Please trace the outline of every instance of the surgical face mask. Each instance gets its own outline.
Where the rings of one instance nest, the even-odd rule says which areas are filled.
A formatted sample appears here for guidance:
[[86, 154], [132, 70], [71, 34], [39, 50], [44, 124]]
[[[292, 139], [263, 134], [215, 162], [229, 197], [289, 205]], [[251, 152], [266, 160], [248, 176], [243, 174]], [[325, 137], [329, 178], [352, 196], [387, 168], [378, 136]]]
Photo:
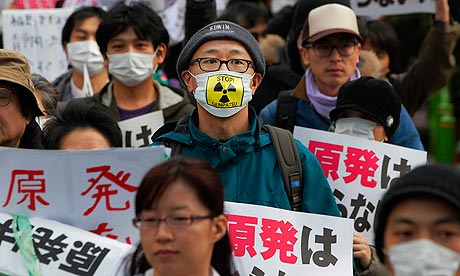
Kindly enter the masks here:
[[147, 80], [147, 79], [152, 78], [156, 69], [153, 68], [153, 60], [156, 55], [156, 50], [154, 54], [148, 54], [129, 52], [118, 54], [107, 55], [109, 62], [109, 73], [123, 84], [129, 87], [132, 87], [140, 84]]
[[200, 106], [204, 108], [208, 112], [216, 117], [227, 118], [237, 113], [247, 105], [252, 98], [252, 91], [250, 87], [250, 82], [253, 76], [247, 74], [230, 71], [217, 71], [200, 74], [196, 76], [189, 72], [197, 81], [197, 88], [195, 89], [194, 96]]
[[50, 118], [40, 117], [36, 117], [35, 120], [38, 124], [43, 131], [43, 129], [46, 123]]
[[459, 268], [460, 262], [460, 254], [457, 253], [428, 239], [419, 239], [417, 240], [403, 243], [391, 246], [386, 253], [388, 256], [396, 276], [454, 276]]
[[373, 131], [376, 126], [376, 123], [369, 120], [364, 119], [357, 117], [351, 117], [349, 118], [343, 118], [336, 121], [335, 129], [335, 133], [346, 134], [351, 136], [358, 137], [370, 140], [374, 140], [374, 136]]
[[80, 73], [83, 74], [84, 70], [84, 66], [86, 66], [90, 76], [96, 75], [101, 72], [105, 69], [104, 62], [102, 55], [96, 42], [97, 41], [87, 40], [86, 41], [72, 42], [67, 44], [67, 54], [68, 60], [72, 67]]

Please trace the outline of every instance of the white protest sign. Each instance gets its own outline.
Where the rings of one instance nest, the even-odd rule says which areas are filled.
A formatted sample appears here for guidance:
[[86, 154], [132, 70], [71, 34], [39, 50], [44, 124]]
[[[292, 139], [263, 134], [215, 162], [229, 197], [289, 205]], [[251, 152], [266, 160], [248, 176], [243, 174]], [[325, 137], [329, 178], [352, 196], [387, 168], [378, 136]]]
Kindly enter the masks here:
[[353, 275], [352, 254], [353, 220], [336, 217], [290, 211], [276, 208], [238, 203], [225, 202], [225, 212], [228, 218], [228, 231], [233, 249], [233, 262], [239, 275], [283, 275], [287, 276], [308, 275], [320, 275], [324, 276], [333, 275], [349, 276]]
[[[96, 275], [100, 276], [125, 275], [123, 267], [131, 256], [135, 249], [133, 246], [118, 242], [112, 239], [105, 238], [80, 229], [53, 221], [39, 218], [30, 218], [29, 220], [32, 227], [32, 236], [36, 255], [39, 261], [40, 275], [60, 275], [64, 276], [79, 275], [84, 275], [89, 276]], [[17, 244], [14, 238], [12, 224], [13, 218], [9, 215], [0, 213], [0, 274], [5, 274], [11, 276], [20, 276], [29, 275], [24, 264]]]
[[385, 15], [394, 15], [416, 13], [435, 13], [435, 4], [436, 0], [352, 0], [351, 3], [352, 8], [355, 12], [357, 16], [367, 16], [372, 18], [376, 18]]
[[130, 119], [117, 122], [122, 132], [123, 138], [123, 147], [143, 147], [147, 146], [152, 143], [151, 138], [154, 133], [164, 124], [163, 110], [158, 110], [160, 111], [151, 112], [144, 115], [135, 117]]
[[25, 150], [6, 148], [0, 148], [0, 184], [0, 212], [31, 217], [41, 217], [55, 220], [124, 242], [133, 244], [138, 241], [138, 230], [131, 225], [131, 220], [134, 216], [134, 197], [140, 182], [148, 170], [164, 160], [164, 147], [147, 147], [145, 148], [124, 148], [105, 150], [77, 151], [59, 151]]
[[4, 48], [18, 51], [24, 54], [30, 64], [32, 73], [37, 73], [43, 76], [51, 82], [67, 70], [68, 63], [65, 54], [61, 45], [61, 37], [62, 29], [68, 16], [73, 12], [73, 9], [28, 9], [26, 10], [2, 10], [2, 16], [3, 38]]
[[342, 216], [354, 220], [354, 227], [356, 231], [364, 235], [369, 243], [373, 243], [373, 231], [374, 217], [380, 203], [381, 198], [391, 184], [394, 178], [399, 177], [415, 167], [426, 164], [427, 156], [426, 152], [383, 143], [330, 132], [311, 129], [296, 126], [294, 130], [294, 137], [300, 141], [317, 157], [330, 185]]

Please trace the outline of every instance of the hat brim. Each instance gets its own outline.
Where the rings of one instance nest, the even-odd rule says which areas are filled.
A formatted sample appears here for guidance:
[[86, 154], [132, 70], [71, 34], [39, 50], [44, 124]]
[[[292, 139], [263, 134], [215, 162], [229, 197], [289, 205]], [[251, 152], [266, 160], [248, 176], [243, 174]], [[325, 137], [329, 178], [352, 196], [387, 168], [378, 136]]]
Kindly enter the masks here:
[[10, 78], [6, 78], [0, 77], [0, 81], [3, 81], [15, 84], [25, 89], [25, 91], [31, 92], [29, 94], [29, 95], [32, 99], [34, 102], [34, 109], [33, 114], [38, 117], [40, 116], [44, 116], [45, 115], [39, 107], [37, 99], [35, 95], [34, 91], [30, 90], [29, 88], [25, 86], [21, 83], [14, 80]]
[[351, 34], [355, 36], [359, 39], [360, 43], [362, 41], [362, 37], [360, 34], [347, 29], [335, 28], [337, 29], [330, 29], [316, 34], [310, 37], [303, 42], [309, 43], [313, 43], [325, 37], [333, 34], [342, 33], [346, 33]]
[[343, 105], [334, 109], [330, 111], [329, 116], [331, 120], [336, 121], [338, 116], [339, 116], [340, 112], [346, 109], [352, 109], [360, 112], [364, 114], [369, 115], [373, 117], [384, 126], [385, 126], [385, 122], [383, 122], [379, 119], [377, 115], [365, 109], [358, 105], [352, 104], [346, 104], [348, 105]]

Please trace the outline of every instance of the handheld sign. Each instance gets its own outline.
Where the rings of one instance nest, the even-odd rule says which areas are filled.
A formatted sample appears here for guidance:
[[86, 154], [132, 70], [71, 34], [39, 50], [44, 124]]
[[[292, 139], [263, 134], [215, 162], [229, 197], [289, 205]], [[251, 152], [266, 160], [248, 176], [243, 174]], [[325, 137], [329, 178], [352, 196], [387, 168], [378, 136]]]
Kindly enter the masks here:
[[164, 160], [164, 147], [159, 147], [135, 148], [101, 150], [79, 151], [60, 151], [26, 150], [6, 148], [0, 148], [0, 184], [0, 212], [30, 217], [40, 217], [55, 220], [124, 242], [134, 244], [138, 239], [138, 231], [130, 224], [134, 214], [134, 198], [139, 184], [145, 173], [152, 167]]
[[354, 219], [354, 230], [364, 235], [369, 243], [373, 243], [373, 225], [375, 213], [379, 207], [380, 199], [389, 187], [394, 179], [406, 173], [415, 167], [426, 163], [427, 156], [426, 152], [383, 143], [330, 132], [311, 129], [296, 126], [294, 130], [294, 136], [306, 146], [317, 158], [330, 185], [343, 218]]
[[321, 275], [326, 276], [331, 275], [353, 276], [352, 266], [352, 250], [353, 224], [352, 220], [336, 217], [297, 212], [269, 207], [239, 203], [225, 202], [225, 210], [228, 220], [228, 231], [233, 249], [233, 262], [237, 271], [232, 275]]

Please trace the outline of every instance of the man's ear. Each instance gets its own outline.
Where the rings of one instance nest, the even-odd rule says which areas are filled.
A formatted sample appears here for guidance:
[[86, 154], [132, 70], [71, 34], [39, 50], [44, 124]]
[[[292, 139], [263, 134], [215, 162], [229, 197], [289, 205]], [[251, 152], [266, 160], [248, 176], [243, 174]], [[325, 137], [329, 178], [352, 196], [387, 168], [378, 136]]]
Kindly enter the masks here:
[[255, 74], [251, 80], [250, 85], [252, 92], [253, 96], [254, 95], [256, 90], [260, 84], [262, 80], [262, 75], [259, 73], [255, 73]]
[[359, 62], [359, 55], [362, 49], [362, 47], [361, 43], [359, 43], [356, 45], [357, 55], [357, 65]]
[[213, 219], [214, 221], [212, 236], [214, 243], [218, 242], [219, 240], [223, 238], [227, 231], [227, 217], [223, 214], [221, 214]]
[[299, 47], [301, 48], [298, 48], [299, 54], [301, 58], [302, 64], [305, 68], [303, 69], [307, 69], [310, 65], [310, 53], [308, 49], [303, 47]]
[[162, 64], [163, 63], [166, 56], [167, 51], [167, 47], [164, 43], [160, 43], [157, 48], [156, 53], [156, 60], [158, 64]]
[[186, 86], [188, 91], [193, 94], [193, 93], [197, 86], [196, 80], [187, 69], [181, 72], [181, 77]]
[[102, 53], [103, 58], [104, 62], [104, 66], [108, 69], [109, 63], [108, 57], [107, 57], [106, 53]]

